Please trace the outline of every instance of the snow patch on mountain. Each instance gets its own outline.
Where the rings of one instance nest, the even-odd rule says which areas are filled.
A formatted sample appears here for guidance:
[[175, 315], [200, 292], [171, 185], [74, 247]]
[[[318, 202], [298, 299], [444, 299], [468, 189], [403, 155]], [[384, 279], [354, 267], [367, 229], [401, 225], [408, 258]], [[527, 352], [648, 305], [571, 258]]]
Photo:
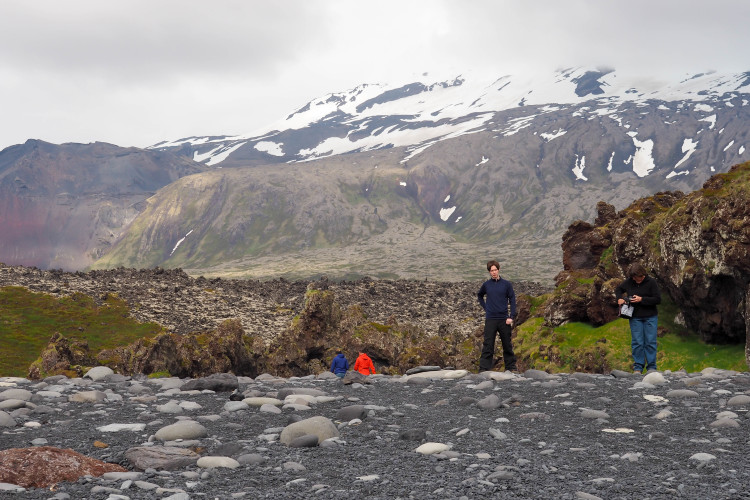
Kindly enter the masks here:
[[256, 143], [254, 147], [256, 150], [270, 154], [276, 156], [283, 156], [283, 143], [278, 143], [270, 141], [261, 141]]
[[586, 181], [589, 179], [583, 175], [583, 171], [585, 167], [585, 156], [581, 156], [580, 160], [576, 153], [575, 165], [572, 170], [574, 174], [576, 179]]
[[188, 236], [193, 232], [192, 228], [186, 235], [179, 240], [177, 242], [170, 253], [170, 257], [171, 257], [180, 245], [186, 238]]

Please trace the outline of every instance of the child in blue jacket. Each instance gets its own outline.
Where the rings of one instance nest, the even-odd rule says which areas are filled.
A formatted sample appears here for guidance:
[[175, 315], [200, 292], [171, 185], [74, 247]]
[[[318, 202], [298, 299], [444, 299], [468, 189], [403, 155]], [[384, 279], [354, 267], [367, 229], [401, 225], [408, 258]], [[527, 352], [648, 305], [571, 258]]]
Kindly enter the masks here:
[[331, 363], [331, 367], [330, 371], [340, 378], [343, 378], [349, 368], [349, 364], [346, 358], [343, 353], [339, 350]]

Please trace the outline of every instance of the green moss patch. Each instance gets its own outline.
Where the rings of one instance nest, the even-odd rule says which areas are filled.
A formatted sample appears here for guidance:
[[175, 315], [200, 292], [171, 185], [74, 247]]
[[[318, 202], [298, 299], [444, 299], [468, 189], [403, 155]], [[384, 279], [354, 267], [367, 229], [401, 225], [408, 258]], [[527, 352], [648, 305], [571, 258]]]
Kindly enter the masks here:
[[127, 303], [113, 295], [108, 295], [99, 306], [91, 297], [78, 293], [68, 297], [56, 298], [47, 294], [33, 292], [21, 287], [2, 287], [0, 291], [0, 376], [13, 376], [26, 377], [29, 366], [46, 346], [51, 336], [57, 331], [67, 338], [86, 342], [92, 352], [129, 344], [141, 338], [154, 336], [163, 330], [159, 325], [152, 323], [140, 323], [130, 318]]

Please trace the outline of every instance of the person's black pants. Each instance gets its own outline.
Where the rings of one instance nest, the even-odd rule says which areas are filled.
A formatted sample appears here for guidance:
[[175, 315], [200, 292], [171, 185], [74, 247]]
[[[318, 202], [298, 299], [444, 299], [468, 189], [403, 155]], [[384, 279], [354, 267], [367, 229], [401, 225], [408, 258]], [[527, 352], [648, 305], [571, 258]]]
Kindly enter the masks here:
[[494, 366], [495, 340], [497, 332], [499, 333], [503, 348], [503, 358], [506, 370], [516, 370], [516, 360], [511, 341], [511, 325], [506, 324], [506, 319], [485, 319], [484, 340], [479, 367], [480, 371], [492, 370]]

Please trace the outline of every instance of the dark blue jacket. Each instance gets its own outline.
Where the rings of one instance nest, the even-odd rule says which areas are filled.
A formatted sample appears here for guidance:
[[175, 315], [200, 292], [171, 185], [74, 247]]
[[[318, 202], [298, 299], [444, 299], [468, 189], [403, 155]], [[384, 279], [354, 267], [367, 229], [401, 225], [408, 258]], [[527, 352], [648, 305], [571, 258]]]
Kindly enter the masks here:
[[335, 374], [340, 373], [346, 373], [349, 368], [349, 364], [347, 360], [343, 354], [339, 354], [332, 360], [331, 367], [330, 371]]
[[647, 275], [639, 285], [633, 278], [629, 278], [624, 281], [616, 288], [615, 292], [618, 299], [636, 295], [643, 297], [641, 302], [632, 304], [634, 307], [633, 317], [638, 318], [658, 316], [657, 305], [661, 303], [661, 293], [655, 280]]
[[[477, 294], [478, 299], [480, 304], [486, 313], [485, 316], [488, 319], [506, 319], [509, 317], [515, 320], [516, 316], [516, 298], [513, 290], [512, 285], [509, 281], [500, 278], [497, 280], [490, 279], [483, 283]], [[508, 313], [508, 307], [510, 303], [510, 316]]]

